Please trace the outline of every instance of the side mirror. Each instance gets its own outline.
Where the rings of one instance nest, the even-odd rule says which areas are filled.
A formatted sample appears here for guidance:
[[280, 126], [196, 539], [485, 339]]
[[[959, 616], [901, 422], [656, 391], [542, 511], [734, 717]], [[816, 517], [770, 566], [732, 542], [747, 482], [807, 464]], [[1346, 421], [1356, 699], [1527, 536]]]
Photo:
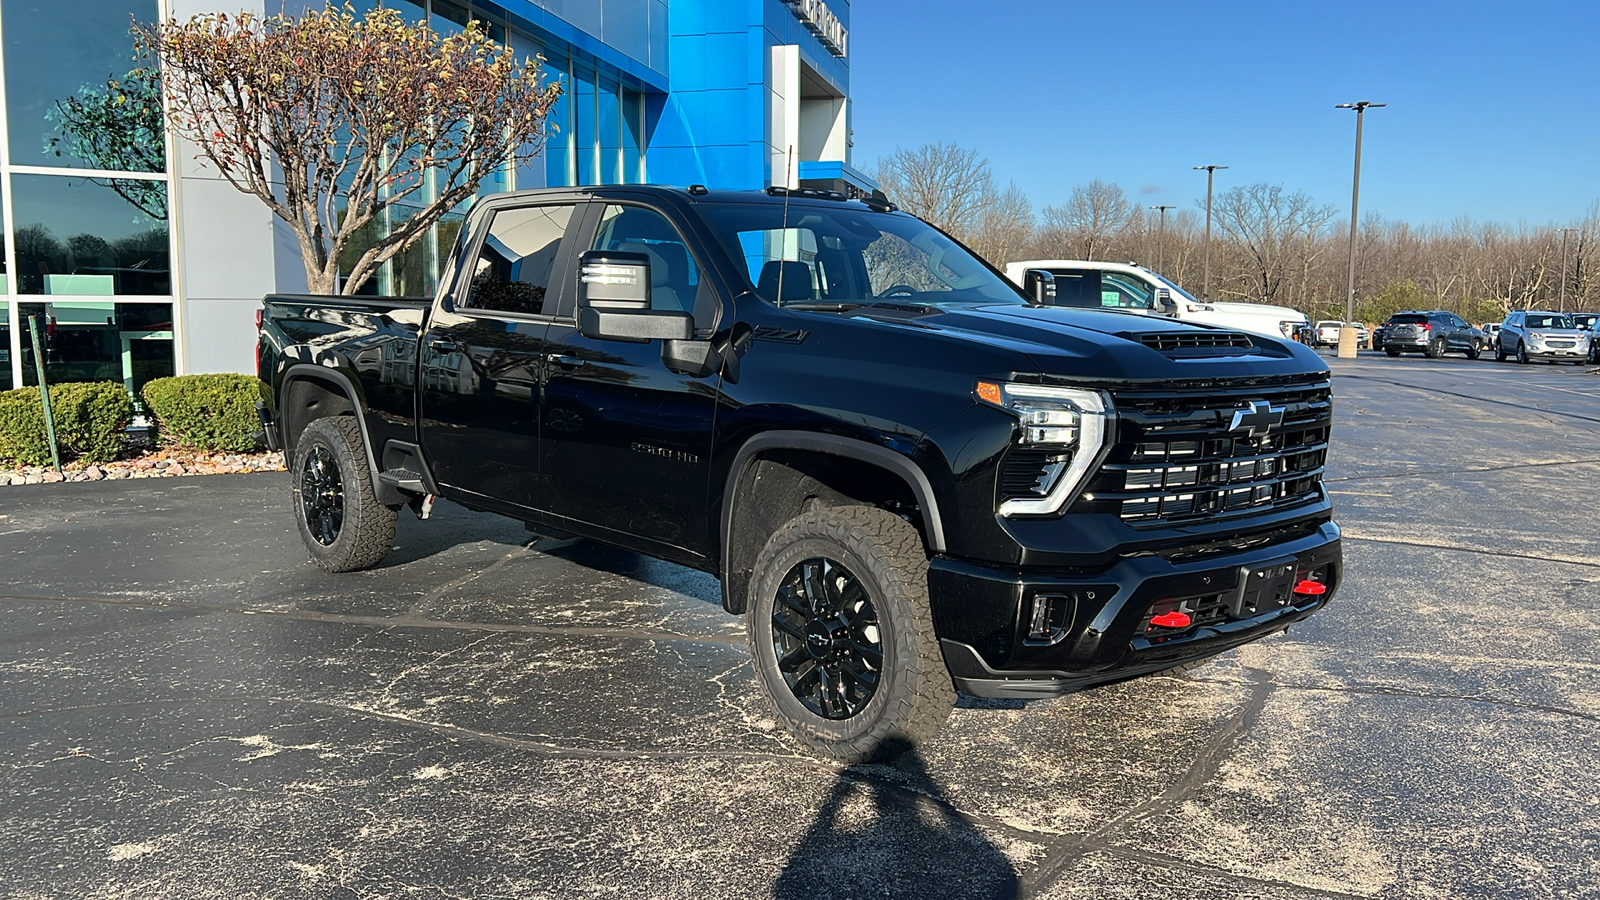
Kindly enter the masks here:
[[595, 339], [641, 342], [652, 340], [690, 340], [693, 336], [693, 319], [688, 312], [650, 309], [650, 258], [644, 253], [592, 250], [584, 253], [579, 260], [580, 275], [577, 300], [579, 333]]
[[1056, 287], [1054, 274], [1047, 270], [1039, 269], [1027, 269], [1024, 274], [1024, 289], [1033, 302], [1040, 305], [1056, 305]]
[[1179, 312], [1177, 303], [1173, 300], [1170, 290], [1163, 288], [1158, 288], [1155, 293], [1153, 304], [1154, 311], [1161, 315], [1168, 316], [1175, 316]]

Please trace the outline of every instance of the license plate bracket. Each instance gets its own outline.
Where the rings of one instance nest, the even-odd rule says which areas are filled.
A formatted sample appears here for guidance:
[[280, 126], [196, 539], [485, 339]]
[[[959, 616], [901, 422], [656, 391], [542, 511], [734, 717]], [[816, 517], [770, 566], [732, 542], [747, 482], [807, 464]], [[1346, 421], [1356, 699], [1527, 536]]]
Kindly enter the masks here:
[[1246, 619], [1283, 608], [1293, 603], [1293, 589], [1299, 561], [1292, 557], [1275, 561], [1264, 566], [1240, 568], [1239, 585], [1231, 599], [1230, 614], [1234, 619]]

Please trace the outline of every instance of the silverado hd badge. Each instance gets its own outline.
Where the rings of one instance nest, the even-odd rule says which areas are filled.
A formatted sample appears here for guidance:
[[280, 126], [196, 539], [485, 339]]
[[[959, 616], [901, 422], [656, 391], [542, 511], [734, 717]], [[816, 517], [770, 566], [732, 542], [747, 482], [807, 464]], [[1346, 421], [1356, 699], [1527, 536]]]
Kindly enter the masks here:
[[1266, 401], [1255, 401], [1249, 405], [1235, 410], [1228, 431], [1233, 432], [1247, 427], [1249, 437], [1259, 437], [1266, 436], [1272, 428], [1283, 423], [1286, 407], [1273, 407]]

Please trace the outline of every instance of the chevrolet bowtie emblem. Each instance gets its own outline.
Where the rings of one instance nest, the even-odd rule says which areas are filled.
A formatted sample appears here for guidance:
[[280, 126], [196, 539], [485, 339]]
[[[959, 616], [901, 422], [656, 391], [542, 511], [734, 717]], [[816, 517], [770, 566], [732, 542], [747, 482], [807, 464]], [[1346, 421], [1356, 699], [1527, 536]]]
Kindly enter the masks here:
[[1266, 401], [1255, 401], [1248, 406], [1235, 410], [1228, 430], [1232, 432], [1247, 428], [1250, 437], [1259, 437], [1267, 435], [1272, 428], [1283, 423], [1286, 407], [1273, 407]]

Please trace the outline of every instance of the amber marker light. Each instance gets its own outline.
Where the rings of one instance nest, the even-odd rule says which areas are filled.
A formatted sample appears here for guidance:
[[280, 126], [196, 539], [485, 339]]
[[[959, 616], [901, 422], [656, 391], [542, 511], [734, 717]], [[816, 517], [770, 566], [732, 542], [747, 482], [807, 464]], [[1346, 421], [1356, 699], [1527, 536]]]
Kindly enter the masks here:
[[976, 395], [979, 400], [998, 406], [1003, 406], [1002, 390], [998, 383], [986, 381], [978, 381], [976, 388]]

